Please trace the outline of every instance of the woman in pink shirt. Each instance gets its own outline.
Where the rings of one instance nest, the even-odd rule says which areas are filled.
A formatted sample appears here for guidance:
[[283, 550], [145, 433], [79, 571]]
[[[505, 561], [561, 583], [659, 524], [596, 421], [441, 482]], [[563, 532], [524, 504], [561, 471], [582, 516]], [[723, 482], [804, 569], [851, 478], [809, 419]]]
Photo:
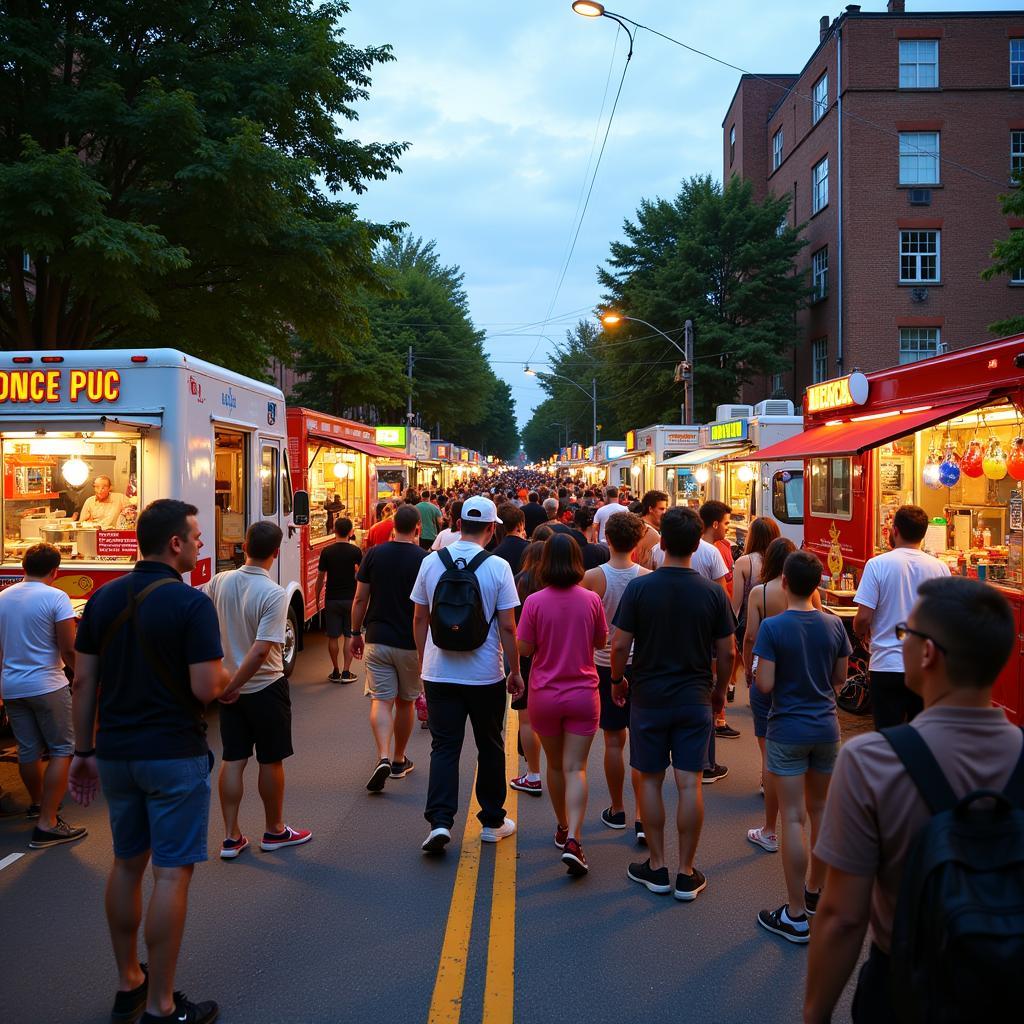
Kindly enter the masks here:
[[532, 726], [541, 741], [547, 760], [547, 787], [556, 816], [555, 844], [563, 851], [561, 858], [571, 875], [582, 876], [589, 870], [580, 839], [588, 795], [586, 765], [590, 748], [599, 725], [600, 709], [597, 674], [593, 659], [594, 650], [605, 647], [608, 629], [602, 602], [597, 595], [578, 586], [585, 575], [580, 548], [570, 535], [556, 533], [546, 541], [539, 572], [545, 588], [526, 598], [517, 632], [520, 655], [531, 658], [529, 713]]

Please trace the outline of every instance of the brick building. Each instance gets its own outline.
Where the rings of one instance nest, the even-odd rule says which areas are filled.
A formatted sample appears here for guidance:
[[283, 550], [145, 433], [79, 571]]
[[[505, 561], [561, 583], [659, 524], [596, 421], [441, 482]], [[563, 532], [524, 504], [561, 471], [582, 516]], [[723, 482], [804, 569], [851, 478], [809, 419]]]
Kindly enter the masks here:
[[780, 392], [798, 401], [808, 384], [858, 370], [871, 371], [989, 340], [988, 324], [1024, 312], [1024, 272], [985, 283], [978, 275], [989, 263], [993, 242], [1023, 224], [1003, 217], [997, 196], [1010, 190], [1012, 167], [1024, 174], [1024, 12], [906, 13], [904, 0], [889, 0], [886, 13], [864, 13], [854, 4], [834, 20], [820, 19], [820, 43], [799, 75], [743, 75], [723, 123], [724, 178], [737, 174], [752, 181], [756, 196], [791, 194], [791, 223], [803, 224], [807, 245], [799, 258], [811, 290], [810, 304], [799, 316], [799, 342], [789, 371], [751, 384], [744, 397], [752, 402]]

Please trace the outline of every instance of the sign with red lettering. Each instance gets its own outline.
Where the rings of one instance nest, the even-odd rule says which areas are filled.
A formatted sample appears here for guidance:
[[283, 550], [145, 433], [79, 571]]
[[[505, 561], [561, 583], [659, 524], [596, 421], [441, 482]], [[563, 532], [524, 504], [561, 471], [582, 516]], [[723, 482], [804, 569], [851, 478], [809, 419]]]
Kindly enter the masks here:
[[212, 577], [212, 562], [211, 558], [204, 558], [197, 561], [195, 568], [192, 570], [190, 578], [192, 586], [199, 586], [210, 581]]
[[97, 536], [97, 556], [102, 557], [113, 557], [135, 559], [137, 554], [137, 539], [135, 531], [119, 530], [99, 530]]

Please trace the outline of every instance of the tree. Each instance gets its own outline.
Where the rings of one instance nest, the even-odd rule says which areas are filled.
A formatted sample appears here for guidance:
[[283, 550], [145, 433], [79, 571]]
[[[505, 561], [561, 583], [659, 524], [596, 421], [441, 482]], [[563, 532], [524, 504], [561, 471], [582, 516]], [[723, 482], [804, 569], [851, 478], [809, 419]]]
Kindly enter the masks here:
[[522, 432], [522, 445], [529, 459], [536, 461], [548, 458], [559, 450], [560, 445], [564, 443], [564, 421], [559, 421], [561, 410], [556, 399], [548, 397], [535, 408], [530, 419]]
[[[675, 200], [642, 200], [635, 221], [624, 222], [625, 241], [612, 243], [607, 269], [597, 271], [607, 307], [654, 324], [681, 344], [685, 319], [695, 321], [695, 394], [698, 422], [710, 419], [717, 404], [734, 400], [741, 385], [761, 375], [782, 370], [797, 339], [795, 315], [806, 299], [806, 280], [794, 272], [794, 258], [806, 243], [799, 238], [800, 228], [785, 227], [790, 198], [769, 196], [761, 204], [753, 201], [752, 184], [734, 176], [724, 188], [705, 175], [685, 180]], [[641, 324], [625, 322], [598, 338], [598, 348], [617, 387], [609, 401], [621, 420], [635, 426], [658, 421], [678, 421], [683, 385], [674, 383], [674, 368], [680, 357], [673, 345]]]
[[508, 461], [513, 459], [519, 448], [519, 434], [515, 418], [515, 405], [510, 386], [488, 370], [486, 382], [489, 386], [485, 399], [485, 414], [478, 423], [465, 427], [457, 427], [452, 433], [452, 440], [486, 454], [491, 454]]
[[[982, 278], [988, 281], [999, 276], [1020, 274], [1024, 268], [1024, 230], [1014, 229], [1007, 238], [996, 242], [992, 254], [993, 264], [981, 273]], [[1024, 180], [1018, 176], [1018, 186], [1013, 192], [1000, 196], [1000, 200], [1003, 214], [1008, 217], [1024, 218]], [[989, 324], [989, 330], [998, 336], [1006, 336], [1024, 331], [1024, 314]]]
[[23, 347], [103, 347], [132, 340], [177, 346], [258, 375], [271, 355], [287, 357], [295, 334], [314, 350], [335, 356], [369, 336], [362, 295], [387, 288], [371, 254], [399, 225], [363, 222], [340, 192], [361, 193], [369, 182], [396, 172], [405, 143], [359, 143], [343, 127], [356, 119], [355, 103], [368, 99], [371, 69], [394, 58], [387, 45], [358, 49], [343, 41], [340, 23], [350, 6], [343, 0], [252, 0], [244, 4], [186, 0], [163, 4], [0, 0], [0, 249], [0, 344]]

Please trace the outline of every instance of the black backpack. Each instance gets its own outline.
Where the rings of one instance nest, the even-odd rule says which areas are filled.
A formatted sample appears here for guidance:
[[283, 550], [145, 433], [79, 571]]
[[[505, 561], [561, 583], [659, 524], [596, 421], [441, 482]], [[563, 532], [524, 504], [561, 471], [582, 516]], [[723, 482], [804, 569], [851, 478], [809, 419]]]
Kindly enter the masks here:
[[960, 1024], [967, 1021], [1004, 1021], [1013, 1006], [1013, 1019], [1019, 1019], [1019, 979], [1024, 963], [1024, 749], [1004, 791], [976, 790], [958, 800], [918, 729], [905, 725], [882, 730], [933, 814], [915, 841], [906, 862], [898, 896], [891, 951], [891, 991], [902, 1021], [908, 1024]]
[[476, 650], [484, 644], [489, 634], [492, 619], [485, 613], [482, 591], [475, 570], [491, 555], [483, 550], [467, 564], [462, 558], [455, 560], [446, 549], [441, 548], [438, 553], [445, 570], [436, 584], [431, 605], [430, 627], [433, 644], [441, 650], [460, 652]]

